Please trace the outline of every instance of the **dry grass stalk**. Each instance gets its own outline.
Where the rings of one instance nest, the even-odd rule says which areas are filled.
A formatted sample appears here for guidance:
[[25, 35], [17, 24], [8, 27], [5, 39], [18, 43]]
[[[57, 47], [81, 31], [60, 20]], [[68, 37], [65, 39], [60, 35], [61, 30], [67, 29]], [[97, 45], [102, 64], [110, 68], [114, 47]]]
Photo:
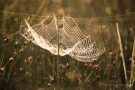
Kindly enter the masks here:
[[125, 63], [124, 55], [122, 45], [120, 34], [118, 26], [118, 23], [116, 23], [117, 32], [118, 36], [119, 44], [121, 53], [123, 65], [124, 72], [126, 85], [128, 85], [127, 76]]

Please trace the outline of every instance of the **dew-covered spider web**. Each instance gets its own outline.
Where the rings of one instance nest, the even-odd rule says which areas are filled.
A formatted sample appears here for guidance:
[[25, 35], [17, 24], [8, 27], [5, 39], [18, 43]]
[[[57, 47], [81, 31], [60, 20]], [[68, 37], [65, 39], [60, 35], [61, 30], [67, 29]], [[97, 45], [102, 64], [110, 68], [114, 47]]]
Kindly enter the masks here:
[[[63, 56], [68, 55], [69, 55], [79, 61], [84, 62], [91, 62], [98, 59], [99, 56], [104, 53], [105, 49], [105, 47], [104, 46], [96, 45], [96, 42], [91, 42], [91, 35], [87, 36], [82, 33], [79, 27], [75, 21], [72, 17], [69, 17], [63, 14], [62, 17], [63, 18], [58, 18], [56, 14], [54, 13], [52, 13], [47, 17], [40, 23], [33, 26], [29, 26], [31, 25], [25, 20], [27, 27], [20, 31], [20, 34], [26, 39], [30, 41], [36, 45], [51, 52], [52, 54], [57, 55]], [[73, 25], [70, 25], [71, 24]]]

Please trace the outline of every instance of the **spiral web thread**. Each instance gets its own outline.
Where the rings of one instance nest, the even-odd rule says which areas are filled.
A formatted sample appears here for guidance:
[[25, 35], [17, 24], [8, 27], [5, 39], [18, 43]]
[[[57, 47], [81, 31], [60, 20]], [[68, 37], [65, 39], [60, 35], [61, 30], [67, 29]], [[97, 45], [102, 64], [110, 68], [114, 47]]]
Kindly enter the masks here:
[[[56, 55], [58, 55], [58, 50], [59, 52], [60, 57], [61, 56], [69, 55], [79, 61], [84, 62], [91, 62], [98, 59], [99, 56], [104, 53], [105, 47], [101, 46], [97, 46], [95, 42], [92, 43], [91, 40], [90, 36], [86, 36], [82, 33], [74, 19], [72, 17], [68, 17], [64, 15], [63, 16], [61, 19], [58, 19], [54, 13], [52, 13], [47, 17], [39, 24], [37, 24], [31, 27], [27, 21], [25, 20], [27, 27], [27, 28], [22, 29], [20, 33], [25, 39], [30, 40], [36, 45], [40, 46], [40, 47], [49, 51], [53, 54]], [[70, 26], [68, 22], [68, 21], [72, 21], [74, 25], [75, 26]], [[49, 23], [49, 24], [44, 23], [48, 21], [51, 20]], [[59, 48], [59, 50], [57, 49]], [[59, 44], [59, 47], [58, 46]]]

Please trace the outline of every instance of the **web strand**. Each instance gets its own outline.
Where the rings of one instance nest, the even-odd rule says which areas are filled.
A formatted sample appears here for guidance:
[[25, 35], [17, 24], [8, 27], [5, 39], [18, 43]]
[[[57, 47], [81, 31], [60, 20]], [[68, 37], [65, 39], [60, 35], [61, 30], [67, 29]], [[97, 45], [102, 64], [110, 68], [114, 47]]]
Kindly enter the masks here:
[[[25, 20], [27, 27], [22, 30], [24, 32], [20, 32], [20, 33], [25, 39], [30, 40], [36, 45], [51, 52], [52, 54], [57, 55], [59, 54], [61, 56], [69, 55], [73, 58], [74, 58], [79, 61], [84, 62], [91, 62], [98, 59], [99, 56], [104, 53], [105, 47], [97, 45], [96, 44], [95, 42], [91, 42], [90, 34], [89, 36], [85, 36], [81, 31], [79, 27], [75, 21], [72, 17], [66, 17], [64, 14], [63, 17], [61, 19], [57, 19], [54, 13], [52, 13], [39, 24], [33, 25], [35, 26], [30, 26], [28, 22]], [[69, 25], [68, 21], [70, 18], [70, 23], [72, 20], [73, 26]], [[51, 19], [50, 23], [46, 24], [46, 22], [50, 20]], [[59, 29], [59, 35], [58, 32], [58, 27]], [[59, 47], [58, 46], [58, 41], [59, 43]], [[58, 47], [59, 49], [58, 51]]]

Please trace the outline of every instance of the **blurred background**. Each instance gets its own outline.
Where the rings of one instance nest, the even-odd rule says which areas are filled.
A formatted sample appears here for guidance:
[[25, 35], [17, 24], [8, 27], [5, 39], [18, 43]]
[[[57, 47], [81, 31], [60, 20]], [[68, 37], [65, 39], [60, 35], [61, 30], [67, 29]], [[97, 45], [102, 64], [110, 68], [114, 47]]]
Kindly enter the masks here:
[[[118, 36], [116, 28], [116, 23], [118, 23], [122, 42], [123, 52], [125, 60], [126, 66], [126, 71], [128, 79], [127, 81], [129, 84], [131, 73], [131, 66], [133, 46], [134, 42], [135, 30], [135, 0], [1, 0], [0, 3], [0, 64], [0, 90], [95, 90], [93, 89], [100, 90], [130, 90], [126, 88], [126, 83], [124, 73], [123, 66], [119, 44], [118, 40]], [[76, 60], [67, 55], [67, 56], [60, 57], [59, 64], [59, 75], [60, 75], [59, 79], [56, 79], [57, 68], [56, 67], [57, 56], [53, 55], [48, 51], [41, 48], [24, 39], [20, 34], [16, 34], [20, 29], [20, 25], [24, 25], [24, 17], [28, 21], [31, 26], [39, 23], [55, 10], [57, 5], [63, 10], [65, 15], [68, 16], [73, 17], [84, 35], [91, 35], [92, 42], [96, 42], [97, 44], [104, 45], [106, 48], [105, 53], [100, 56], [96, 61], [84, 63]], [[131, 90], [135, 89], [134, 83], [131, 89]]]

